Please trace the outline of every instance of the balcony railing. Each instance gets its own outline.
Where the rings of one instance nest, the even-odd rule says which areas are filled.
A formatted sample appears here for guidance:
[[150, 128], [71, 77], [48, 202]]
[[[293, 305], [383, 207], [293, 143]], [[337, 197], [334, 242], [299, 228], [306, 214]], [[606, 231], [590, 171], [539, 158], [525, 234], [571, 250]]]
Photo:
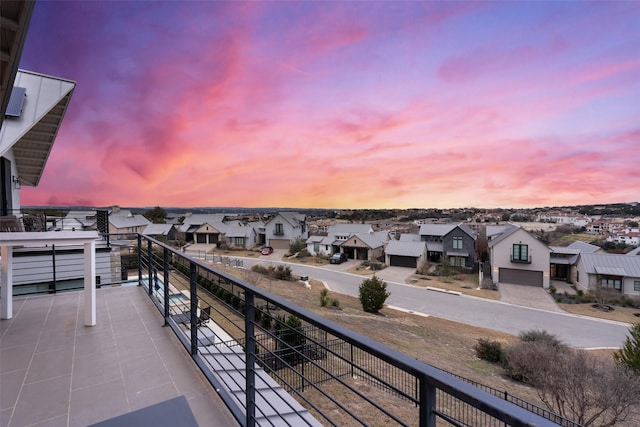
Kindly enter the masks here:
[[[438, 425], [531, 426], [557, 425], [559, 418], [551, 421], [455, 377], [296, 306], [245, 281], [225, 273], [149, 237], [140, 235], [138, 239], [138, 268], [139, 284], [144, 287], [163, 315], [165, 324], [173, 329], [191, 356], [241, 425], [373, 425], [434, 426]], [[565, 419], [560, 425], [577, 426]]]
[[528, 257], [519, 257], [514, 257], [512, 253], [511, 258], [511, 262], [514, 263], [522, 263], [529, 264], [532, 262], [532, 258], [530, 254]]

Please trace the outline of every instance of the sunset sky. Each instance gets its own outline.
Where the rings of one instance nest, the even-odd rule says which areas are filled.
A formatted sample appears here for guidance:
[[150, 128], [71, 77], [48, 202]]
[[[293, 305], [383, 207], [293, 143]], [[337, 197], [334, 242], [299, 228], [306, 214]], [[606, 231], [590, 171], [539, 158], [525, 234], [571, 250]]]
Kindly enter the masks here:
[[181, 1], [81, 2], [40, 1], [36, 3], [20, 68], [77, 81], [77, 86], [38, 188], [22, 188], [22, 205], [295, 207], [302, 208], [529, 207], [640, 201], [640, 2], [515, 1], [511, 2], [302, 1], [252, 2]]

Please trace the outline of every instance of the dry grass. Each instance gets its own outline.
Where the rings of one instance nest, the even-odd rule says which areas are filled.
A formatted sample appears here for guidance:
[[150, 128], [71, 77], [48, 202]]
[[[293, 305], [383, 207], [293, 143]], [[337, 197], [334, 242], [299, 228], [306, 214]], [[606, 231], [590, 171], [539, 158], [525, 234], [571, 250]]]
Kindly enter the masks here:
[[413, 274], [407, 281], [407, 283], [424, 287], [433, 287], [460, 292], [465, 295], [467, 295], [489, 299], [499, 300], [499, 293], [497, 290], [485, 289], [479, 289], [478, 284], [478, 274], [468, 275], [463, 274], [449, 277], [431, 276]]
[[591, 303], [588, 304], [557, 304], [564, 310], [573, 314], [599, 318], [627, 323], [636, 323], [640, 322], [640, 317], [635, 316], [636, 313], [640, 313], [639, 309], [634, 308], [613, 306], [613, 311], [605, 312], [599, 309], [592, 307]]

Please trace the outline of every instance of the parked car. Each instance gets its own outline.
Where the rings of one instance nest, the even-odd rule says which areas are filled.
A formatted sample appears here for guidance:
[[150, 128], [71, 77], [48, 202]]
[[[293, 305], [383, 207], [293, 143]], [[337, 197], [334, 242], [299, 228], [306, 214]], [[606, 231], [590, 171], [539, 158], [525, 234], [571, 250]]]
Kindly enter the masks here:
[[261, 251], [261, 254], [264, 255], [268, 255], [272, 253], [273, 253], [273, 248], [269, 246], [265, 246]]
[[346, 253], [336, 253], [331, 256], [329, 260], [331, 264], [340, 264], [343, 262], [348, 260], [347, 255]]

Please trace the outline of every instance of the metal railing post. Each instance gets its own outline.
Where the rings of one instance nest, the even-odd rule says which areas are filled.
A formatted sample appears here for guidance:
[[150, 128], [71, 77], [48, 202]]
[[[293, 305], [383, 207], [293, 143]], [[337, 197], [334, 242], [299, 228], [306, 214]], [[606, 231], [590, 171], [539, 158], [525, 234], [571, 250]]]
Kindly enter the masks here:
[[138, 272], [138, 286], [142, 286], [142, 235], [138, 233], [138, 245], [137, 252]]
[[254, 295], [252, 292], [245, 292], [245, 332], [246, 354], [246, 426], [251, 427], [255, 426], [255, 365], [256, 361], [255, 354], [255, 343], [254, 324], [255, 318]]
[[190, 262], [190, 320], [191, 326], [190, 330], [191, 348], [191, 355], [195, 356], [197, 353], [197, 347], [198, 317], [197, 312], [198, 308], [197, 285], [197, 268], [196, 263]]
[[164, 248], [163, 253], [163, 267], [164, 273], [163, 277], [164, 297], [163, 302], [164, 300], [164, 326], [168, 326], [168, 319], [170, 315], [169, 308], [169, 252], [167, 248]]
[[423, 377], [420, 377], [420, 394], [419, 398], [420, 404], [420, 414], [419, 427], [436, 427], [436, 421], [435, 406], [436, 398], [436, 388]]
[[148, 240], [148, 246], [147, 250], [148, 254], [148, 292], [149, 296], [152, 296], [153, 288], [151, 281], [152, 281], [153, 273], [153, 269], [152, 248], [152, 244], [151, 240]]

